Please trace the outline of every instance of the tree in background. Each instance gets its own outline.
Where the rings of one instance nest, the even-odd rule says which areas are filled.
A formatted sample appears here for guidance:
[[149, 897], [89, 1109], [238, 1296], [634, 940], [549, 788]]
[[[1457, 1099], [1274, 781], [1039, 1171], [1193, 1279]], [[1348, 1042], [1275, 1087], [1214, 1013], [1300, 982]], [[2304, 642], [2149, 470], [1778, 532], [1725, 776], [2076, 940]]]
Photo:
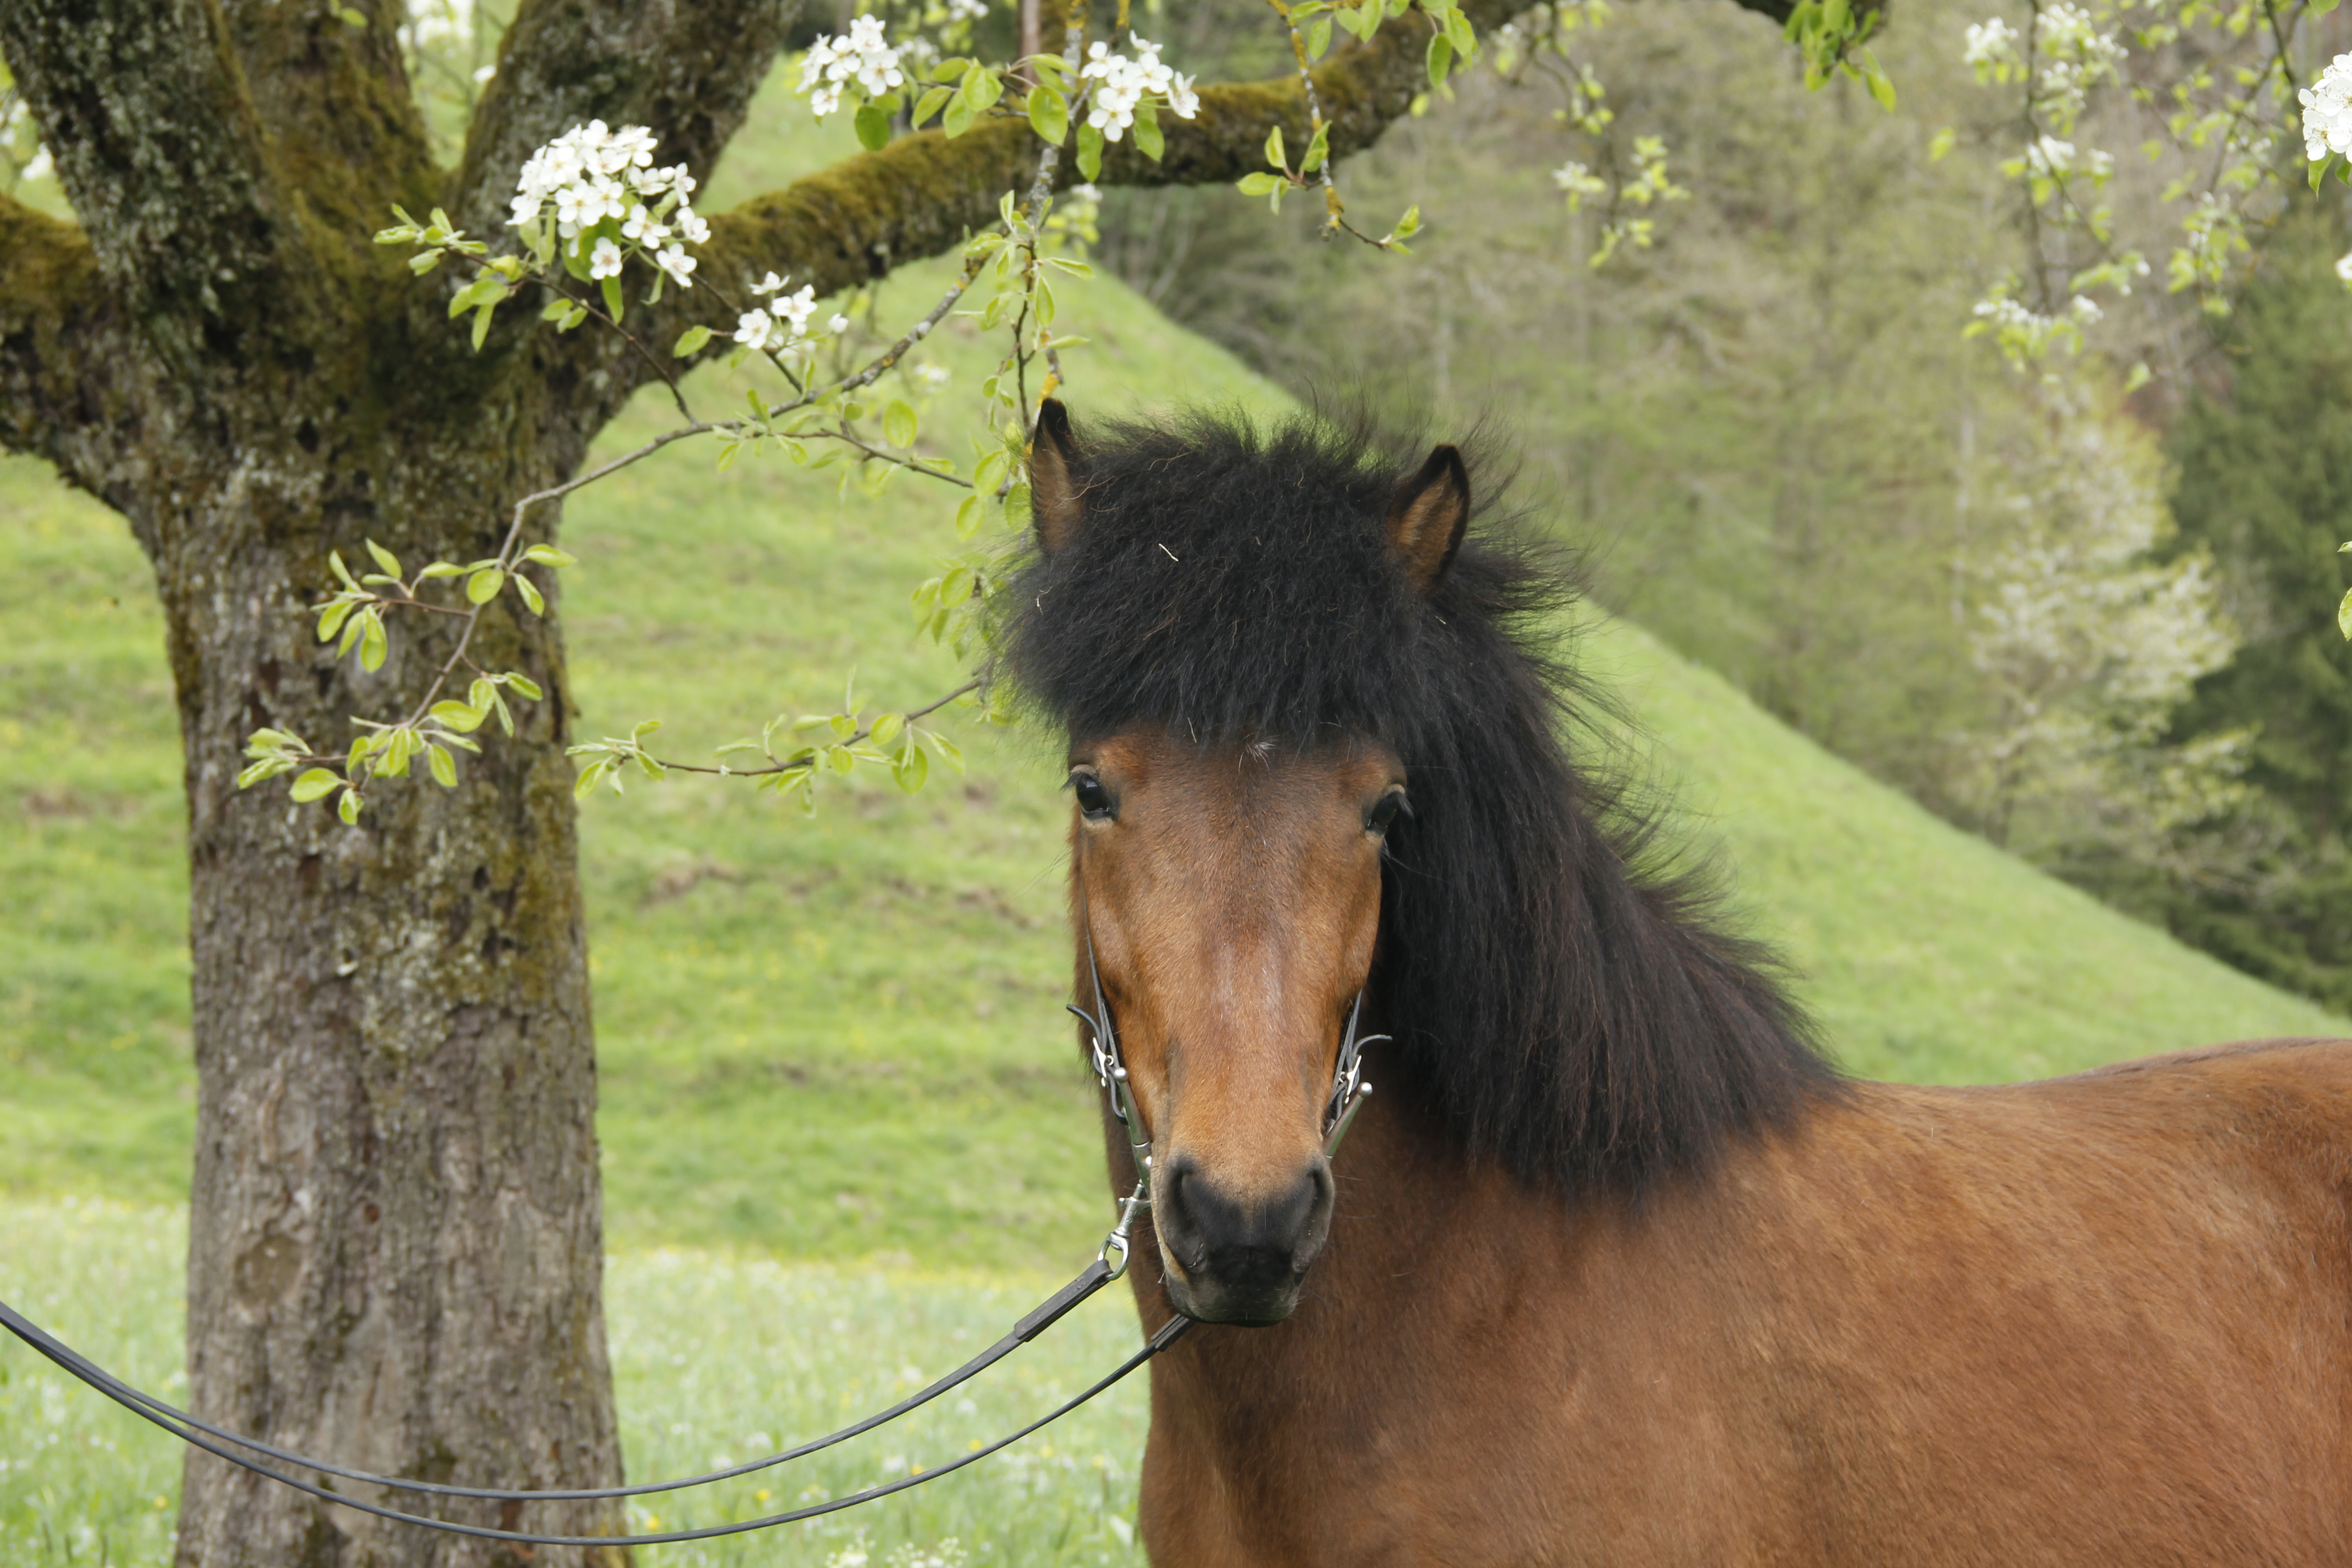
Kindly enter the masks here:
[[1994, 519], [1983, 554], [1969, 563], [1975, 583], [1970, 651], [1998, 705], [1990, 723], [1967, 739], [1963, 799], [1989, 837], [2039, 859], [2053, 860], [2096, 847], [2129, 862], [2166, 863], [2183, 831], [2222, 817], [2240, 806], [2246, 731], [2238, 727], [2170, 745], [2165, 736], [2197, 681], [2229, 664], [2238, 641], [2221, 608], [2210, 556], [2196, 550], [2157, 560], [2174, 530], [2163, 496], [2160, 456], [2153, 435], [2091, 387], [2062, 384], [2038, 387], [2037, 407], [1987, 452], [1976, 482], [1979, 506]]
[[2339, 201], [2328, 195], [2299, 205], [2233, 303], [2210, 385], [2190, 397], [2167, 443], [2179, 476], [2172, 502], [2184, 550], [2208, 552], [2220, 565], [2244, 645], [2230, 666], [2204, 678], [2176, 728], [2191, 739], [2250, 731], [2245, 781], [2254, 794], [2244, 810], [2202, 833], [2195, 855], [2165, 873], [2094, 862], [2085, 878], [2241, 968], [2344, 1009], [2352, 1005], [2352, 651], [2336, 628], [2331, 584], [2352, 582], [2336, 548], [2352, 531], [2352, 327], [2337, 258], [2351, 244]]
[[[486, 75], [435, 79], [429, 122], [412, 70], [428, 8], [259, 0], [21, 0], [0, 10], [0, 48], [76, 221], [0, 199], [0, 438], [122, 512], [155, 568], [186, 757], [199, 1103], [188, 1302], [192, 1405], [215, 1422], [368, 1468], [467, 1485], [583, 1488], [620, 1478], [601, 1319], [594, 1073], [575, 840], [555, 525], [593, 437], [637, 389], [737, 348], [771, 355], [793, 389], [731, 421], [687, 419], [694, 435], [861, 452], [844, 474], [947, 473], [891, 407], [857, 404], [863, 369], [826, 381], [813, 353], [814, 300], [992, 234], [965, 282], [1016, 247], [1022, 384], [991, 395], [1034, 402], [1056, 348], [1039, 305], [1044, 200], [1083, 173], [1111, 184], [1244, 180], [1319, 192], [1339, 218], [1328, 162], [1370, 143], [1444, 65], [1431, 35], [1501, 20], [1500, 4], [1354, 6], [1271, 81], [1201, 90], [1195, 115], [1150, 126], [1139, 52], [1081, 118], [1079, 62], [1026, 98], [1004, 71], [836, 38], [809, 74], [818, 100], [846, 91], [870, 152], [706, 220], [685, 200], [732, 136], [797, 15], [793, 0], [730, 0], [688, 8], [525, 0]], [[506, 1562], [505, 1549], [366, 1526], [205, 1458], [188, 1468], [178, 1551], [184, 1563]], [[806, 783], [815, 759], [917, 770], [904, 718], [896, 750], [873, 722], [751, 769]], [[1003, 450], [953, 480], [1003, 510], [1013, 482]], [[588, 781], [656, 763], [637, 735], [599, 751]], [[542, 1508], [541, 1526], [613, 1528], [614, 1509]], [[589, 171], [631, 199], [594, 210], [579, 156], [628, 155]], [[928, 588], [946, 612], [981, 587], [951, 573]], [[391, 202], [421, 216], [371, 244]], [[295, 795], [238, 785], [286, 773]], [[515, 1510], [481, 1506], [466, 1516], [511, 1526]], [[528, 162], [532, 211], [511, 211]], [[413, 764], [445, 787], [397, 784]]]

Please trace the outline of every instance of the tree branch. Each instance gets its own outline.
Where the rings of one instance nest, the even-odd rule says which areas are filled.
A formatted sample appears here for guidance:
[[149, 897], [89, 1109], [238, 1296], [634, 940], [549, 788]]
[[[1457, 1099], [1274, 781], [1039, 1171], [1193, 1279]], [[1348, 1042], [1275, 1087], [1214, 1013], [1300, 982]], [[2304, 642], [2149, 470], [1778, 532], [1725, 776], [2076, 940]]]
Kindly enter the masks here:
[[[398, 0], [340, 0], [332, 5], [293, 5], [282, 0], [224, 0], [226, 35], [267, 141], [267, 153], [281, 192], [299, 191], [319, 217], [346, 240], [360, 240], [382, 224], [386, 199], [425, 204], [439, 198], [429, 143], [407, 77], [395, 30], [404, 16]], [[354, 26], [341, 13], [358, 14], [366, 25]]]
[[136, 405], [127, 382], [131, 358], [121, 321], [83, 231], [0, 195], [0, 447], [46, 458], [72, 480], [124, 511], [131, 510], [128, 476], [116, 470], [121, 454], [137, 430]]
[[[1040, 148], [1024, 118], [1005, 114], [981, 123], [953, 141], [936, 130], [898, 139], [880, 151], [859, 155], [749, 202], [713, 220], [713, 239], [699, 249], [707, 275], [744, 285], [772, 268], [826, 294], [880, 277], [897, 266], [944, 251], [995, 220], [1000, 195], [1028, 184]], [[1138, 185], [1211, 184], [1230, 181], [1265, 166], [1263, 148], [1268, 128], [1279, 122], [1290, 145], [1305, 145], [1310, 119], [1300, 77], [1287, 71], [1262, 81], [1203, 88], [1198, 115], [1189, 121], [1163, 114], [1164, 157], [1155, 163], [1125, 142], [1108, 149], [1100, 183]], [[1415, 10], [1385, 25], [1370, 42], [1335, 49], [1311, 75], [1330, 126], [1329, 151], [1334, 159], [1370, 147], [1426, 86], [1424, 58], [1431, 25]], [[1481, 30], [1499, 25], [1520, 8], [1513, 0], [1473, 0], [1465, 8]], [[1067, 158], [1054, 175], [1057, 188], [1077, 182]], [[692, 310], [688, 300], [663, 307], [682, 313]]]
[[191, 374], [208, 363], [245, 363], [262, 356], [247, 334], [274, 319], [303, 315], [316, 269], [299, 264], [300, 235], [273, 195], [264, 155], [264, 134], [234, 59], [219, 10], [205, 0], [13, 0], [0, 7], [0, 44], [29, 102], [103, 279], [129, 318], [175, 368]]
[[683, 162], [704, 178], [739, 126], [803, 0], [706, 0], [699, 4], [649, 4], [643, 0], [526, 0], [505, 37], [498, 68], [475, 114], [450, 205], [461, 226], [478, 235], [494, 235], [505, 222], [518, 172], [532, 150], [589, 119], [649, 125], [663, 138], [659, 156], [664, 163]]

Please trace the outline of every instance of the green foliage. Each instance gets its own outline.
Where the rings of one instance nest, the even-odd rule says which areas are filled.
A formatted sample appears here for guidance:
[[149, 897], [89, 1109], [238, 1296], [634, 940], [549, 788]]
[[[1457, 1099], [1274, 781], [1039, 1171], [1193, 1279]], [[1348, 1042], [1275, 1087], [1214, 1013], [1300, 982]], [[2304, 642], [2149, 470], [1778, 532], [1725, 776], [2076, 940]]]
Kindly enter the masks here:
[[2210, 837], [2208, 858], [2173, 876], [2130, 875], [2111, 865], [2086, 865], [2079, 874], [2249, 971], [2345, 1008], [2352, 1005], [2352, 849], [2347, 849], [2347, 806], [2352, 800], [2352, 657], [2331, 615], [2352, 574], [2337, 545], [2352, 532], [2352, 339], [2344, 328], [2348, 298], [2333, 263], [2352, 243], [2339, 195], [2301, 202], [2238, 300], [2226, 331], [2228, 383], [2191, 399], [2172, 430], [2168, 450], [2179, 473], [2173, 504], [2184, 547], [2209, 549], [2226, 572], [2247, 641], [2231, 667], [2206, 679], [2179, 723], [2184, 736], [2255, 728], [2247, 781], [2260, 795], [2255, 806]]

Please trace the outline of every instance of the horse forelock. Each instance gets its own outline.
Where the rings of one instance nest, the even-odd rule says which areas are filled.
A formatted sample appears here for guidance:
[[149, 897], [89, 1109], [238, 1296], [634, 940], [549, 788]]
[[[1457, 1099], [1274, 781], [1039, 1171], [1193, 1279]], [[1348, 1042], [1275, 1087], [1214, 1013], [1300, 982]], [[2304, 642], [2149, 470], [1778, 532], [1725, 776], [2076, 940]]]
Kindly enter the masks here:
[[1240, 415], [1194, 413], [1173, 426], [1102, 425], [1081, 433], [1073, 477], [1084, 514], [1070, 543], [1024, 560], [1001, 599], [998, 668], [1032, 708], [1081, 739], [1155, 724], [1202, 746], [1369, 735], [1395, 749], [1406, 767], [1412, 814], [1391, 829], [1373, 996], [1401, 1074], [1480, 1158], [1575, 1189], [1641, 1188], [1671, 1171], [1700, 1166], [1729, 1139], [1789, 1122], [1834, 1081], [1765, 949], [1727, 931], [1707, 879], [1661, 854], [1660, 817], [1615, 769], [1578, 762], [1570, 742], [1615, 714], [1563, 657], [1577, 576], [1565, 558], [1533, 542], [1474, 457], [1471, 538], [1426, 598], [1385, 553], [1385, 510], [1424, 449], [1365, 423], [1299, 418], [1265, 427]]

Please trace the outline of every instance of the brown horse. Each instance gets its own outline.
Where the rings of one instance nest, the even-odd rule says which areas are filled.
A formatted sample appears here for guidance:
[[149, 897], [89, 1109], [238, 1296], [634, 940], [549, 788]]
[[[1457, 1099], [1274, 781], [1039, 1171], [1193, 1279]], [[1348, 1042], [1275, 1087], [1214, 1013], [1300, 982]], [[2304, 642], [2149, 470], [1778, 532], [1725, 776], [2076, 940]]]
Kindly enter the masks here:
[[[2352, 1563], [2352, 1046], [2278, 1040], [2155, 1058], [2053, 1082], [1959, 1090], [1845, 1082], [1825, 1068], [1760, 953], [1717, 932], [1693, 886], [1661, 876], [1625, 801], [1578, 770], [1561, 736], [1574, 690], [1540, 640], [1557, 575], [1496, 526], [1468, 542], [1469, 468], [1450, 447], [1413, 471], [1366, 439], [1302, 424], [1263, 436], [1231, 421], [1075, 435], [1048, 404], [1031, 462], [1039, 550], [1011, 595], [1004, 671], [1069, 731], [1074, 911], [1118, 1026], [1151, 1149], [1152, 1215], [1133, 1276], [1148, 1329], [1181, 1311], [1212, 1324], [1155, 1361], [1141, 1526], [1158, 1564]], [[1393, 1039], [1366, 1053], [1378, 1089], [1335, 1161], [1325, 1158], [1323, 1118], [1345, 1020], [1358, 994]], [[1125, 1142], [1112, 1139], [1114, 1187], [1130, 1182]]]

